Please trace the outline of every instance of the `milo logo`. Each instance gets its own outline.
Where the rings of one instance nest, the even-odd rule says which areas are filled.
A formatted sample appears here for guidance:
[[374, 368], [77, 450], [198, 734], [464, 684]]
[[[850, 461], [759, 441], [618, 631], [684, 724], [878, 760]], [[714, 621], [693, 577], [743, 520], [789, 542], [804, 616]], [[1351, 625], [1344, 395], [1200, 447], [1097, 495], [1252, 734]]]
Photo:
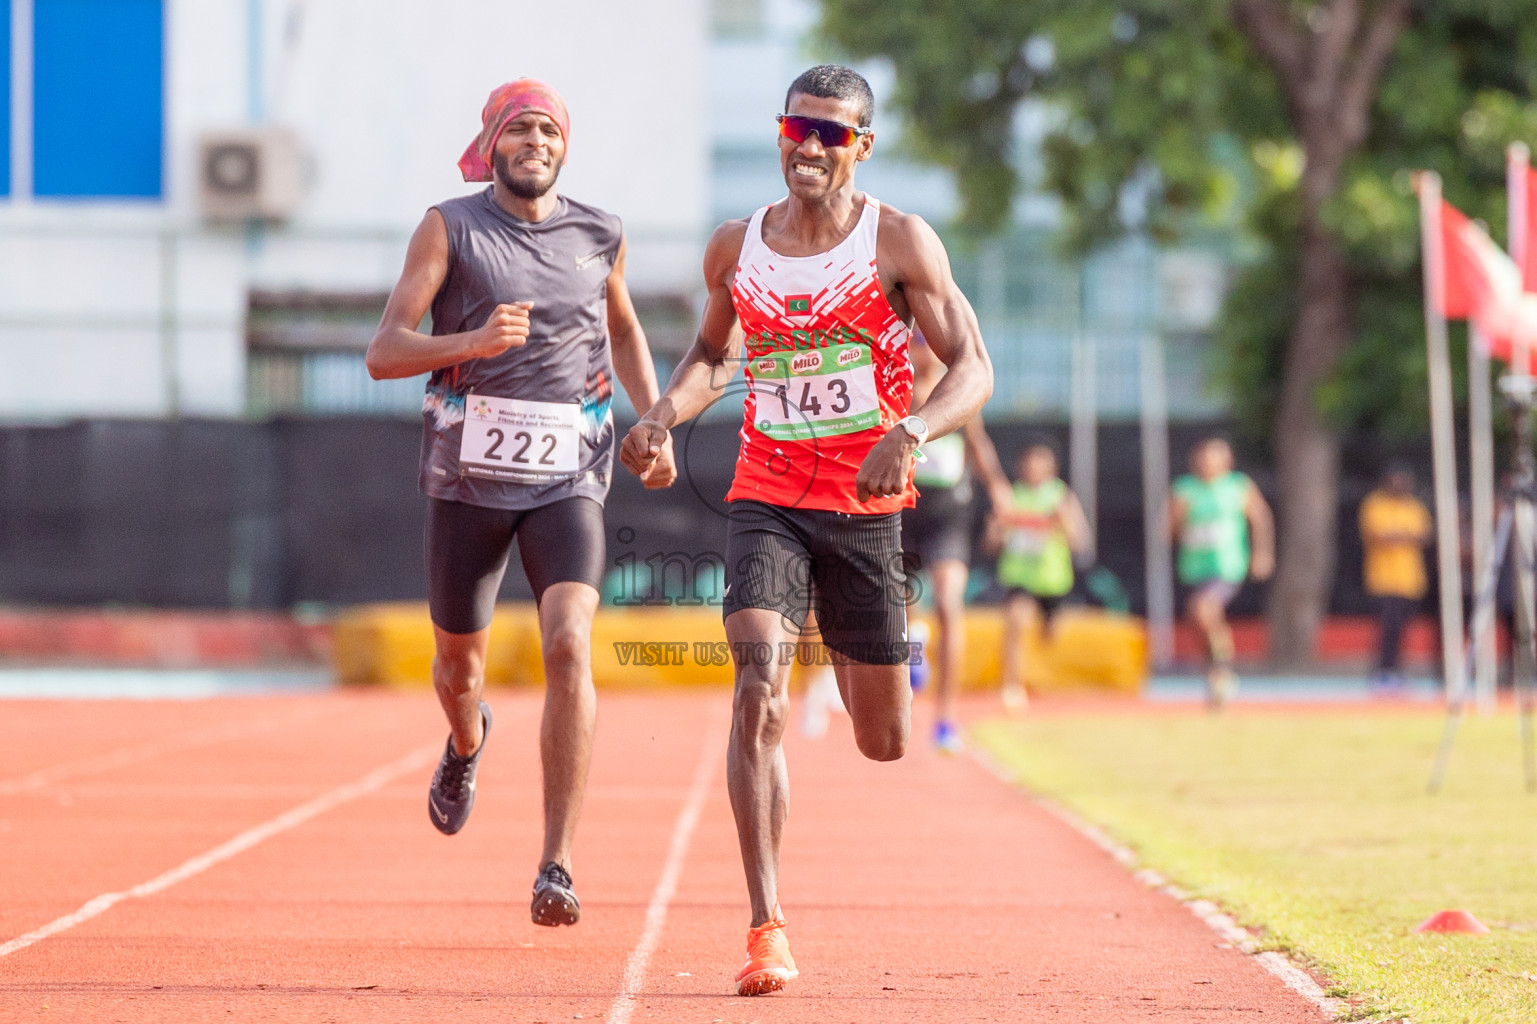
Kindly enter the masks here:
[[837, 365], [842, 368], [859, 360], [863, 354], [862, 349], [855, 347], [849, 347], [840, 352], [837, 358]]
[[763, 374], [773, 374], [777, 368], [777, 361], [771, 357], [759, 359], [755, 365], [756, 372]]
[[813, 350], [800, 353], [794, 356], [791, 367], [793, 373], [803, 373], [816, 372], [822, 365], [822, 354], [818, 351]]

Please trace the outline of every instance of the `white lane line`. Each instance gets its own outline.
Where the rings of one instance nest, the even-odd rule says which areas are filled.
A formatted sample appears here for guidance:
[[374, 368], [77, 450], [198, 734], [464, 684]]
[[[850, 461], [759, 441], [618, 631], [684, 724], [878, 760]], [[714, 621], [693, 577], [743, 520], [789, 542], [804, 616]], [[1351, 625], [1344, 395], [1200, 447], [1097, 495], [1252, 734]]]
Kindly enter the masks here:
[[132, 745], [83, 759], [57, 764], [20, 776], [0, 780], [0, 797], [36, 791], [63, 780], [105, 772], [155, 759], [169, 754], [185, 752], [268, 731], [281, 726], [289, 726], [314, 716], [315, 711], [299, 715], [285, 715], [254, 722], [241, 722], [218, 728], [203, 729], [188, 737], [172, 741], [154, 740]]
[[237, 835], [219, 846], [192, 858], [154, 878], [124, 891], [107, 893], [94, 897], [75, 911], [0, 945], [0, 957], [7, 956], [97, 917], [119, 903], [129, 899], [152, 896], [226, 861], [272, 837], [302, 824], [339, 806], [374, 792], [405, 773], [421, 768], [435, 760], [441, 748], [436, 744], [412, 752], [363, 776]]
[[[1209, 900], [1195, 899], [1154, 870], [1140, 866], [1136, 853], [1113, 838], [1105, 831], [1059, 803], [1032, 790], [1027, 790], [1027, 795], [1046, 811], [1110, 856], [1133, 874], [1134, 879], [1146, 887], [1169, 896], [1181, 904], [1238, 951], [1250, 956], [1284, 985], [1322, 1011], [1329, 1020], [1334, 1020], [1348, 1005], [1344, 1000], [1327, 995], [1311, 974], [1279, 952], [1264, 950], [1254, 936]], [[1012, 788], [1023, 786], [1020, 778], [987, 752], [972, 744], [966, 749], [975, 762]], [[1406, 1018], [1401, 1024], [1410, 1024]]]
[[675, 894], [684, 861], [718, 765], [723, 758], [721, 738], [717, 731], [721, 709], [727, 705], [720, 703], [710, 714], [706, 729], [706, 735], [688, 794], [675, 822], [668, 854], [648, 907], [641, 935], [624, 968], [621, 990], [614, 1000], [606, 1019], [609, 1024], [629, 1024], [636, 998], [643, 989], [647, 969], [661, 936], [671, 899]]

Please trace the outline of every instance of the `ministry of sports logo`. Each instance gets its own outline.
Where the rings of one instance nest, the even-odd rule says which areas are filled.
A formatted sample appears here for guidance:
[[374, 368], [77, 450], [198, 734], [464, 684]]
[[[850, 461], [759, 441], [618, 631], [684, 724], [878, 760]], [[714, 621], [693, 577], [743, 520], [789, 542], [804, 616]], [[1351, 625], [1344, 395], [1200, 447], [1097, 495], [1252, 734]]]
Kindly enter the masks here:
[[785, 311], [787, 315], [806, 314], [811, 313], [811, 306], [812, 296], [808, 294], [788, 295], [784, 297]]

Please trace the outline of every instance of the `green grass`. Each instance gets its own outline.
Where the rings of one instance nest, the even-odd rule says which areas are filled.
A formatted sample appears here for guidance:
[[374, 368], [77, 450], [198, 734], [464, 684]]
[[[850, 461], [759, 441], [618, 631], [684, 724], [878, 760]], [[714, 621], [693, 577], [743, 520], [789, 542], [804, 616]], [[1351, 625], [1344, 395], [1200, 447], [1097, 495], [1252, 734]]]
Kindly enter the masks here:
[[[1524, 791], [1514, 715], [1467, 721], [1457, 741], [1446, 786], [1440, 796], [1428, 796], [1425, 785], [1443, 723], [1438, 714], [1355, 711], [1206, 715], [1163, 712], [1052, 716], [982, 723], [972, 737], [1032, 789], [1054, 798], [1111, 833], [1188, 892], [1214, 900], [1263, 935], [1263, 942], [1314, 963], [1353, 1003], [1353, 1020], [1411, 1016], [1415, 1024], [1533, 1024], [1537, 1019], [1537, 797]], [[1493, 930], [1486, 936], [1417, 936], [1412, 929], [1436, 910], [1466, 908]]]

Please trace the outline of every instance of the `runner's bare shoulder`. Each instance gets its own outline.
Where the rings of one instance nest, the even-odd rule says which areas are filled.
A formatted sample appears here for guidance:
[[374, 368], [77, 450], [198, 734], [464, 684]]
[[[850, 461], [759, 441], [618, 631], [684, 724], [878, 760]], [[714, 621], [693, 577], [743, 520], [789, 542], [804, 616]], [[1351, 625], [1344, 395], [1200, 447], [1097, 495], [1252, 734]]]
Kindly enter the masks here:
[[915, 284], [926, 287], [948, 277], [948, 260], [942, 242], [933, 228], [919, 215], [905, 213], [883, 202], [880, 206], [877, 240], [877, 263], [882, 282], [889, 295], [906, 285]]
[[914, 256], [926, 253], [933, 247], [942, 245], [937, 234], [924, 218], [916, 214], [906, 213], [882, 201], [880, 205], [877, 239], [878, 258], [887, 256], [900, 259], [906, 256]]
[[709, 284], [729, 283], [740, 257], [750, 221], [744, 218], [726, 221], [718, 226], [712, 234], [707, 244], [704, 259], [705, 278]]

